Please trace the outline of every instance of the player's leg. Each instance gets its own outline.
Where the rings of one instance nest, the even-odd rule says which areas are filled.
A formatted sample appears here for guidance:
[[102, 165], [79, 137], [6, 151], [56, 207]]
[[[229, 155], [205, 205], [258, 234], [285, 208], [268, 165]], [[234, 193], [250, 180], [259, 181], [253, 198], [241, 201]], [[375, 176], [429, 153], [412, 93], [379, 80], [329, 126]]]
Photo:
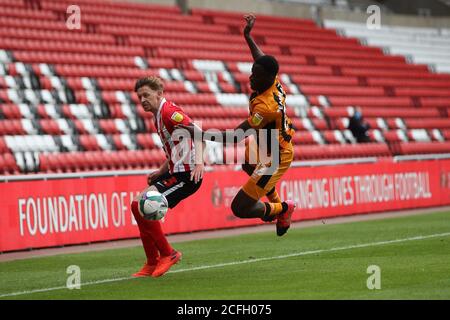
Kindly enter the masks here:
[[[282, 176], [290, 166], [293, 156], [292, 150], [283, 150], [280, 154], [280, 164], [274, 169], [272, 174], [268, 174], [263, 165], [259, 164], [253, 172], [251, 177], [234, 199], [232, 204], [232, 208], [235, 215], [242, 218], [250, 218], [259, 217], [264, 221], [272, 221], [277, 218], [277, 234], [280, 236], [286, 232], [290, 225], [291, 215], [295, 207], [295, 203], [289, 200], [282, 202], [275, 190], [276, 183], [280, 180]], [[268, 195], [268, 198], [276, 201], [271, 201], [262, 203], [259, 199], [265, 195]], [[264, 209], [264, 215], [262, 213]]]
[[261, 188], [256, 185], [257, 181], [260, 177], [254, 172], [258, 165], [253, 165], [245, 162], [242, 166], [243, 171], [247, 173], [251, 177], [244, 187], [240, 190], [232, 201], [231, 208], [235, 216], [242, 218], [260, 218], [266, 221], [271, 221], [275, 219], [275, 216], [269, 218], [268, 214], [265, 218], [266, 213], [270, 212], [269, 205], [259, 200], [262, 197], [266, 194], [268, 199], [273, 198], [281, 204], [281, 201], [274, 187], [267, 193]]
[[[169, 188], [171, 183], [177, 180], [167, 174], [160, 178], [140, 193], [133, 201], [131, 205], [132, 212], [139, 227], [141, 240], [147, 257], [147, 261], [142, 270], [133, 275], [136, 276], [149, 276], [153, 274], [162, 257], [169, 257], [174, 254], [178, 254], [172, 247], [168, 241], [163, 231], [161, 221], [153, 221], [144, 219], [139, 212], [138, 202], [142, 195], [149, 191], [155, 191], [164, 192], [166, 188]], [[159, 189], [155, 184], [161, 182]]]
[[[290, 227], [292, 214], [296, 207], [295, 202], [291, 200], [284, 201], [282, 204], [281, 212], [277, 212], [281, 209], [277, 207], [277, 203], [270, 202], [270, 206], [275, 209], [269, 214], [275, 214], [277, 219], [276, 227], [277, 235], [280, 236], [284, 235]], [[288, 149], [280, 150], [280, 163], [277, 169], [273, 175], [264, 186], [265, 190], [273, 190], [278, 182], [285, 173], [289, 168], [293, 159], [293, 149], [292, 148]]]
[[140, 215], [138, 207], [138, 203], [136, 200], [131, 203], [131, 210], [136, 221], [140, 232], [140, 237], [143, 245], [147, 260], [143, 267], [136, 273], [132, 276], [138, 277], [147, 276], [151, 276], [154, 271], [159, 260], [159, 251], [157, 247], [155, 242], [145, 226], [147, 221]]
[[[169, 208], [174, 208], [179, 202], [193, 194], [200, 188], [202, 180], [197, 183], [190, 180], [190, 171], [185, 173], [179, 173], [175, 174], [169, 179], [159, 181], [154, 185], [167, 199]], [[162, 254], [153, 274], [152, 277], [158, 277], [164, 274], [175, 264], [181, 259], [182, 253], [172, 249], [172, 252], [168, 255]]]
[[275, 187], [273, 187], [266, 195], [267, 198], [269, 203], [282, 203], [281, 199]]
[[155, 190], [161, 192], [161, 191], [153, 185], [147, 188], [133, 201], [132, 205], [132, 209], [134, 216], [140, 215], [138, 216], [142, 218], [136, 221], [141, 231], [146, 238], [151, 237], [153, 240], [161, 256], [165, 256], [170, 255], [173, 249], [167, 240], [162, 230], [161, 221], [157, 221], [147, 220], [141, 217], [139, 211], [137, 201], [143, 194], [149, 191]]
[[233, 199], [231, 206], [232, 211], [235, 216], [241, 218], [245, 219], [252, 218], [263, 218], [266, 210], [264, 203], [248, 195], [242, 188], [236, 195]]
[[270, 202], [263, 202], [255, 198], [264, 196], [264, 189], [259, 195], [254, 193], [249, 194], [248, 189], [249, 182], [236, 194], [233, 200], [231, 206], [234, 215], [240, 218], [248, 219], [249, 218], [259, 218], [266, 222], [272, 221], [276, 219], [277, 215], [289, 209], [289, 203], [287, 202], [274, 203]]
[[[242, 165], [242, 170], [248, 174], [246, 175], [252, 176], [255, 170], [258, 163], [259, 157], [259, 152], [258, 147], [255, 140], [253, 136], [250, 136], [245, 143], [245, 161]], [[282, 201], [274, 187], [266, 193], [267, 198], [269, 203], [281, 203]]]
[[[280, 203], [282, 202], [280, 197], [279, 196], [278, 192], [277, 192], [275, 187], [273, 187], [266, 195], [268, 202], [275, 203]], [[256, 165], [252, 165], [247, 163], [243, 163], [242, 166], [243, 171], [246, 173], [248, 174], [246, 175], [252, 176], [253, 173], [256, 167]]]

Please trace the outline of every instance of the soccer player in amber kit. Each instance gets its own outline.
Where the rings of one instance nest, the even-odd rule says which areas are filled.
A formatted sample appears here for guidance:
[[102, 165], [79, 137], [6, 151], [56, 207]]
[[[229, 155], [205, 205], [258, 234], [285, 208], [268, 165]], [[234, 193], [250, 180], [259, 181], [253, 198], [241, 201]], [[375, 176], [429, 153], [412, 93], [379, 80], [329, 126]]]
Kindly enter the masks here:
[[172, 135], [175, 126], [179, 124], [190, 125], [192, 121], [181, 108], [163, 97], [163, 83], [158, 77], [145, 77], [137, 81], [135, 85], [135, 91], [144, 110], [153, 113], [155, 126], [163, 144], [167, 159], [161, 167], [148, 176], [148, 187], [134, 199], [131, 206], [133, 214], [138, 225], [147, 260], [141, 270], [132, 276], [139, 277], [147, 276], [158, 277], [165, 273], [176, 263], [181, 259], [181, 252], [174, 250], [167, 240], [162, 229], [161, 221], [152, 221], [144, 219], [139, 211], [138, 199], [149, 190], [156, 190], [166, 197], [169, 208], [174, 208], [179, 202], [193, 194], [200, 188], [204, 171], [202, 152], [202, 142], [194, 142], [190, 139], [177, 139]]
[[[277, 76], [279, 69], [278, 61], [272, 56], [265, 55], [255, 42], [250, 34], [256, 20], [255, 15], [244, 15], [246, 22], [244, 30], [244, 36], [254, 60], [250, 77], [250, 85], [253, 92], [250, 97], [249, 106], [249, 117], [244, 121], [232, 132], [222, 131], [222, 141], [232, 141], [237, 142], [245, 137], [236, 138], [235, 132], [239, 131], [244, 132], [253, 129], [257, 131], [266, 130], [268, 136], [275, 131], [277, 135], [278, 148], [271, 148], [272, 142], [258, 140], [257, 148], [246, 148], [246, 161], [241, 167], [250, 177], [246, 184], [242, 187], [233, 200], [231, 206], [234, 215], [241, 218], [260, 218], [264, 221], [270, 221], [277, 220], [276, 227], [278, 237], [284, 235], [290, 227], [292, 214], [295, 208], [295, 203], [291, 200], [282, 202], [275, 188], [277, 183], [290, 166], [293, 159], [293, 151], [292, 138], [294, 131], [291, 120], [287, 117], [285, 103], [286, 95]], [[213, 140], [217, 139], [217, 133], [199, 132], [199, 128], [193, 125], [180, 124], [176, 127], [188, 130], [193, 137], [200, 136], [205, 140]], [[268, 202], [259, 201], [264, 196], [268, 198]], [[259, 156], [264, 149], [264, 160]], [[248, 159], [257, 159], [254, 164]]]

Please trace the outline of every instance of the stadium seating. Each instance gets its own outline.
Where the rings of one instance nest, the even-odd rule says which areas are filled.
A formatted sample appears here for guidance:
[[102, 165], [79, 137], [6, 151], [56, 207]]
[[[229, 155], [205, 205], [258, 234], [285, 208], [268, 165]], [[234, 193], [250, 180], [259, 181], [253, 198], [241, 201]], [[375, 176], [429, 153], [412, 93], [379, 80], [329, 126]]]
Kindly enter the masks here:
[[443, 72], [450, 73], [450, 38], [438, 28], [428, 28], [389, 26], [384, 26], [380, 29], [368, 29], [365, 24], [330, 20], [326, 20], [325, 25], [330, 28], [339, 29], [347, 36], [358, 38], [362, 40], [369, 45], [374, 46], [383, 47], [392, 54], [403, 55], [407, 56], [412, 62], [417, 63], [427, 64], [431, 66], [439, 72]]
[[[183, 15], [178, 7], [99, 0], [79, 0], [83, 22], [80, 30], [69, 30], [65, 23], [67, 7], [72, 4], [69, 0], [14, 1], [0, 0], [1, 15], [0, 20], [0, 174], [49, 173], [123, 169], [146, 169], [158, 167], [165, 159], [151, 114], [145, 113], [139, 105], [133, 87], [137, 78], [152, 74], [160, 76], [165, 82], [166, 97], [184, 108], [191, 117], [202, 124], [203, 129], [233, 129], [248, 116], [249, 76], [253, 60], [242, 36], [242, 14], [192, 8], [191, 15]], [[377, 156], [386, 157], [399, 154], [450, 153], [450, 75], [432, 71], [448, 71], [448, 50], [450, 43], [448, 37], [426, 29], [413, 33], [406, 29], [392, 28], [379, 34], [346, 22], [327, 21], [324, 29], [309, 20], [260, 15], [253, 32], [255, 39], [265, 52], [276, 56], [281, 65], [279, 77], [287, 92], [287, 112], [297, 130], [293, 138], [296, 160], [327, 159]], [[348, 119], [358, 107], [371, 126], [369, 134], [373, 143], [357, 144], [348, 127]], [[390, 48], [391, 56], [373, 45]], [[211, 145], [215, 154], [223, 152], [220, 146]], [[337, 28], [350, 39], [340, 35], [332, 28]], [[365, 46], [357, 38], [363, 39], [371, 46]]]

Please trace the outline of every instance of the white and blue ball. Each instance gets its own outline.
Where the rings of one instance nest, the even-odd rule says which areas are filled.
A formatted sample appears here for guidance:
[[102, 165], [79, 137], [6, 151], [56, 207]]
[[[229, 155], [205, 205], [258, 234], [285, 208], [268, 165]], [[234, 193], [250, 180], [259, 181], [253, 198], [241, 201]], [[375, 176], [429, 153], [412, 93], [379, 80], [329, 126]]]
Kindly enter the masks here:
[[168, 210], [168, 203], [166, 197], [162, 194], [157, 191], [148, 191], [144, 193], [139, 201], [139, 211], [142, 217], [147, 220], [160, 220], [164, 218]]

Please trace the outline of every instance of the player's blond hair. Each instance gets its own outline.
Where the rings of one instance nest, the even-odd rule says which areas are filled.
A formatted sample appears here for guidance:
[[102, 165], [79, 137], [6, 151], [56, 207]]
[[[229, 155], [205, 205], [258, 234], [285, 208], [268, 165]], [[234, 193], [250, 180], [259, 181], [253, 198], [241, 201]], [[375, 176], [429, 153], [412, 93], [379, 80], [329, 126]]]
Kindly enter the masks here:
[[153, 90], [162, 92], [164, 89], [164, 85], [161, 79], [155, 76], [146, 76], [148, 77], [144, 77], [137, 80], [135, 86], [135, 92], [137, 92], [140, 88], [144, 86], [148, 86]]

